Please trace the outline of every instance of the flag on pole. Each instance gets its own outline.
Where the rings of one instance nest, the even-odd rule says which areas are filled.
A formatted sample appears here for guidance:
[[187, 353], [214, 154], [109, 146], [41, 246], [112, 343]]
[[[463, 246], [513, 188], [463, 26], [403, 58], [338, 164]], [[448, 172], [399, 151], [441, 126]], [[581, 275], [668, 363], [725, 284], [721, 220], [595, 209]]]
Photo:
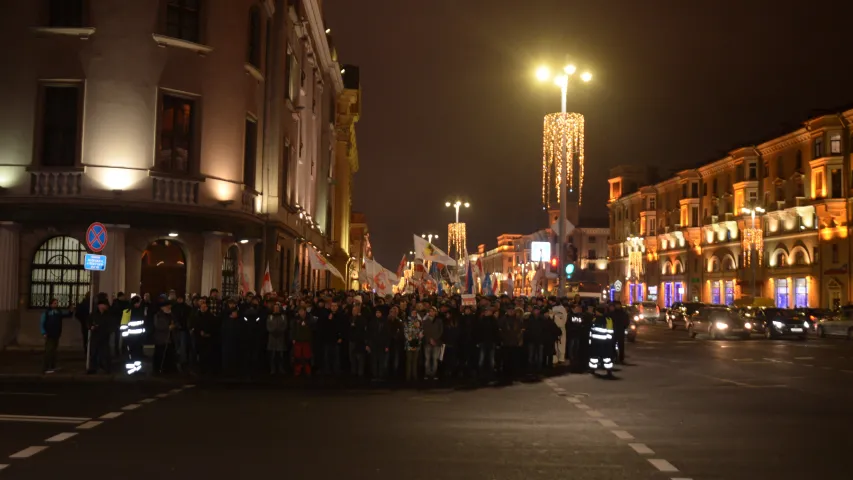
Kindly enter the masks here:
[[486, 275], [485, 278], [483, 285], [483, 294], [487, 296], [490, 296], [494, 294], [492, 290], [492, 284], [491, 275]]
[[466, 293], [470, 294], [474, 294], [474, 279], [472, 271], [472, 266], [470, 260], [466, 266], [466, 282], [465, 289]]
[[398, 266], [398, 268], [396, 274], [398, 278], [400, 278], [404, 276], [404, 271], [406, 264], [406, 254], [404, 254]]
[[343, 281], [344, 281], [342, 274], [313, 248], [308, 248], [308, 255], [310, 264], [312, 269], [321, 271], [323, 270], [328, 271]]
[[414, 244], [415, 258], [437, 262], [447, 265], [456, 265], [456, 261], [433, 244], [422, 238], [417, 235], [413, 235], [414, 239]]
[[271, 282], [271, 278], [269, 264], [267, 261], [265, 272], [263, 277], [262, 284], [260, 292], [261, 295], [265, 295], [273, 292], [273, 288]]
[[507, 279], [506, 282], [507, 293], [510, 298], [512, 298], [514, 294], [514, 281], [513, 276], [514, 275], [510, 274]]
[[300, 262], [296, 262], [296, 267], [295, 265], [294, 273], [291, 285], [291, 293], [297, 293], [300, 289], [300, 282], [299, 284], [300, 276]]

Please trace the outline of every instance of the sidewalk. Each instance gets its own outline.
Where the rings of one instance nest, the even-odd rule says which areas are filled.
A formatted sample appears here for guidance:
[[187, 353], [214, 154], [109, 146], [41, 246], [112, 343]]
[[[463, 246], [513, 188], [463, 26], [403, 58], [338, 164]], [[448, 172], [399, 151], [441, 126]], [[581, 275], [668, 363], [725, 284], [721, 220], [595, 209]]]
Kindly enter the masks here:
[[[60, 349], [58, 353], [57, 370], [52, 374], [43, 374], [43, 349], [36, 347], [8, 347], [0, 353], [0, 381], [8, 380], [31, 381], [50, 381], [67, 382], [71, 381], [88, 382], [144, 382], [167, 383], [181, 383], [181, 378], [159, 377], [146, 375], [130, 376], [125, 374], [121, 359], [113, 359], [113, 374], [100, 373], [90, 375], [86, 373], [86, 363], [85, 354], [78, 349]], [[150, 371], [147, 360], [144, 364], [144, 371]]]

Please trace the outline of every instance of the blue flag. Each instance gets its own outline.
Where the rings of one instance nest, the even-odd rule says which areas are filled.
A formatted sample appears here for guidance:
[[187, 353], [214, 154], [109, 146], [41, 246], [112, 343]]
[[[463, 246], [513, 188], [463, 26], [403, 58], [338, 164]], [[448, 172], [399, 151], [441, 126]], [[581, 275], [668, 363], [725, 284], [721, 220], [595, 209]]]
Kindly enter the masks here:
[[483, 284], [483, 294], [487, 296], [489, 296], [493, 295], [492, 288], [492, 286], [491, 275], [486, 275]]
[[474, 294], [474, 281], [470, 261], [466, 265], [466, 293], [470, 294]]

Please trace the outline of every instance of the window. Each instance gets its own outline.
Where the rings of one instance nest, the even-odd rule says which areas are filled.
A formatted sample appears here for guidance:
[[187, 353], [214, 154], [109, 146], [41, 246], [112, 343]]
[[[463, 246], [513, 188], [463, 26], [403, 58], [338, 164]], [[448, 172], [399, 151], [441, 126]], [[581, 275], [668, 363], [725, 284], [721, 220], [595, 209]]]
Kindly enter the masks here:
[[699, 225], [699, 211], [698, 207], [695, 206], [691, 208], [691, 216], [690, 225], [691, 227], [695, 227]]
[[717, 196], [718, 194], [718, 179], [716, 178], [714, 178], [712, 182], [712, 194], [713, 196]]
[[681, 198], [687, 198], [687, 184], [685, 183], [686, 184], [682, 184]]
[[757, 163], [755, 162], [750, 162], [748, 166], [748, 179], [751, 180], [756, 180], [757, 178]]
[[831, 249], [832, 264], [833, 263], [839, 263], [839, 249], [838, 244], [832, 244]]
[[776, 176], [779, 178], [784, 178], [784, 164], [783, 159], [780, 155], [777, 159], [776, 164], [777, 162], [776, 169]]
[[802, 173], [803, 166], [802, 153], [799, 149], [796, 153], [795, 166], [796, 171]]
[[282, 161], [280, 170], [281, 174], [280, 176], [281, 180], [280, 189], [280, 194], [279, 192], [281, 206], [287, 206], [290, 204], [289, 187], [288, 180], [289, 182], [290, 158], [290, 147], [289, 143], [286, 139], [281, 143], [283, 144], [282, 153]]
[[842, 196], [841, 189], [842, 191], [841, 178], [841, 169], [832, 169], [830, 172], [831, 196], [833, 198], [841, 198]]
[[49, 167], [71, 167], [75, 165], [80, 146], [80, 97], [81, 87], [77, 85], [52, 85], [43, 87], [43, 97], [41, 135], [40, 142], [40, 157], [41, 165]]
[[291, 52], [289, 52], [286, 67], [287, 97], [295, 107], [296, 106], [300, 85], [301, 70], [300, 69], [299, 63], [295, 55]]
[[166, 15], [166, 35], [171, 37], [196, 43], [200, 43], [200, 17], [199, 2], [202, 0], [167, 0]]
[[596, 250], [592, 249], [588, 250], [587, 258], [591, 260], [595, 260], [597, 257]]
[[815, 197], [823, 197], [823, 172], [817, 172], [815, 175]]
[[813, 145], [814, 149], [813, 156], [814, 159], [821, 158], [823, 155], [822, 138], [816, 138]]
[[757, 203], [758, 195], [756, 191], [749, 191], [748, 194], [748, 204], [753, 207], [758, 204]]
[[834, 155], [841, 154], [841, 134], [832, 134], [830, 138], [830, 153]]
[[656, 198], [653, 196], [649, 198], [649, 210], [656, 210]]
[[55, 298], [59, 301], [59, 307], [68, 308], [72, 302], [79, 302], [90, 288], [90, 273], [83, 268], [86, 251], [85, 247], [75, 238], [64, 236], [50, 238], [42, 244], [36, 252], [32, 262], [30, 282], [30, 294], [29, 307], [34, 308], [45, 308], [49, 305], [50, 299]]
[[803, 180], [800, 177], [795, 183], [796, 196], [799, 197], [805, 197]]
[[743, 181], [744, 179], [744, 169], [742, 163], [741, 165], [737, 165], [735, 171], [735, 177], [738, 182]]
[[195, 101], [187, 98], [170, 95], [163, 95], [161, 100], [156, 168], [161, 171], [173, 173], [190, 173], [190, 162], [194, 159], [195, 149], [194, 129], [195, 113]]
[[49, 0], [49, 11], [48, 26], [57, 28], [68, 27], [83, 27], [83, 0]]
[[776, 187], [776, 201], [784, 201], [785, 199], [785, 195], [784, 188], [781, 184]]
[[808, 307], [808, 293], [807, 282], [805, 278], [794, 278], [795, 303], [794, 308], [804, 308]]
[[591, 236], [589, 237], [588, 238], [588, 243], [594, 243], [596, 242], [596, 238], [595, 236]]
[[256, 185], [257, 135], [257, 122], [251, 118], [246, 118], [245, 123], [244, 154], [243, 182], [246, 188], [254, 190]]
[[261, 14], [258, 6], [251, 7], [249, 23], [249, 33], [247, 59], [248, 63], [259, 69], [260, 69], [261, 49]]
[[801, 251], [799, 251], [795, 253], [794, 260], [794, 264], [799, 266], [806, 265], [805, 254]]
[[239, 251], [236, 245], [232, 245], [228, 249], [223, 259], [222, 268], [222, 283], [221, 294], [223, 299], [235, 296], [239, 293]]
[[696, 182], [692, 182], [691, 185], [691, 198], [697, 198], [699, 197], [698, 190], [698, 183]]

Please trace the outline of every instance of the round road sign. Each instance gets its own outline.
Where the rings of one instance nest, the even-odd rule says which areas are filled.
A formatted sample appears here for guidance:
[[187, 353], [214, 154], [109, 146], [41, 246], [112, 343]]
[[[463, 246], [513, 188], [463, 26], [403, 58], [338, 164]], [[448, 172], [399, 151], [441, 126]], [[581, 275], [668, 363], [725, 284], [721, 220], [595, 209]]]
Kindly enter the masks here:
[[90, 251], [97, 253], [102, 251], [106, 246], [108, 239], [107, 229], [104, 225], [98, 222], [94, 222], [88, 227], [86, 235], [86, 242]]

